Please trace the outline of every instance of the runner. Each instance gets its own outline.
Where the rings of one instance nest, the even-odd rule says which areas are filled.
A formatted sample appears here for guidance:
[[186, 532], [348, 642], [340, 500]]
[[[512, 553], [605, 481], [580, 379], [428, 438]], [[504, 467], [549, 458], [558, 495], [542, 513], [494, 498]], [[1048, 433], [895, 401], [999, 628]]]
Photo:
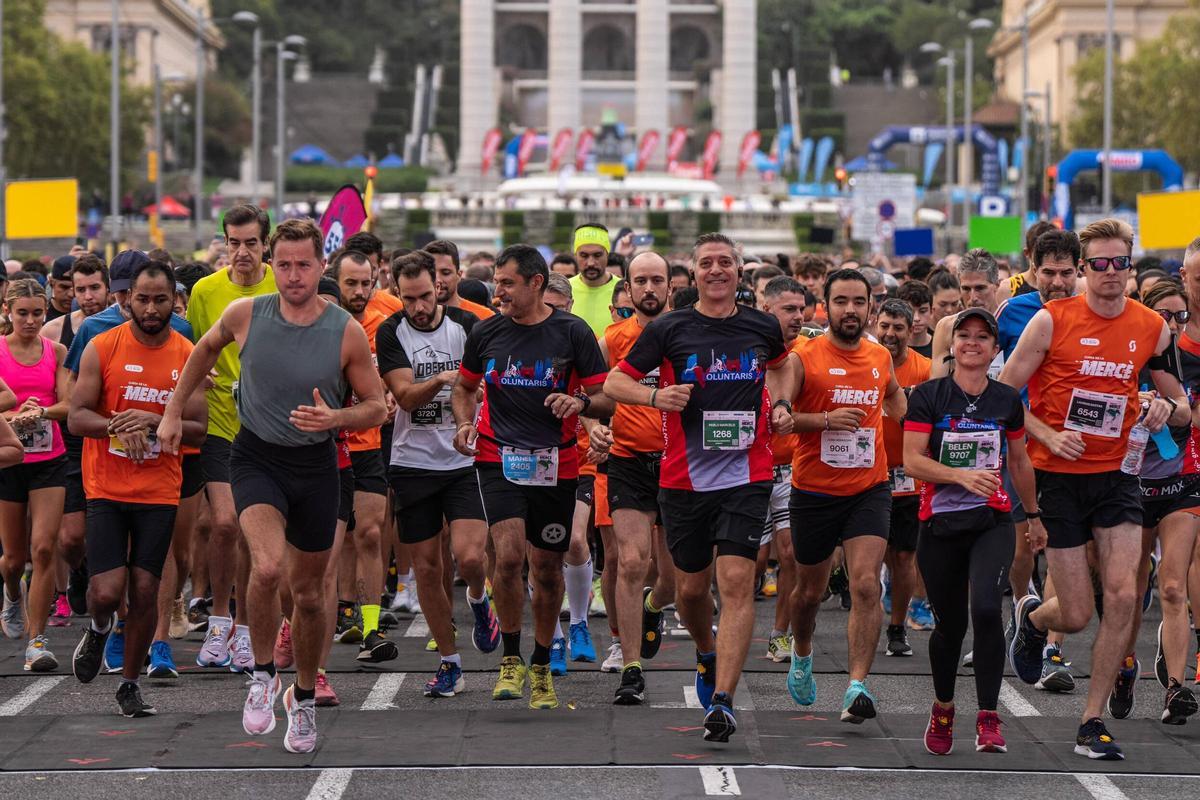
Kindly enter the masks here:
[[932, 296], [931, 315], [929, 323], [934, 332], [938, 324], [944, 317], [954, 315], [963, 308], [961, 288], [957, 278], [948, 269], [940, 268], [930, 273], [927, 283]]
[[485, 550], [488, 533], [472, 459], [455, 451], [451, 391], [458, 378], [466, 339], [478, 320], [471, 312], [438, 303], [434, 257], [419, 250], [396, 261], [397, 288], [406, 310], [384, 322], [377, 335], [379, 371], [400, 408], [391, 445], [389, 479], [395, 495], [401, 540], [412, 549], [420, 605], [442, 658], [435, 676], [424, 687], [425, 697], [451, 697], [465, 688], [462, 665], [455, 641], [451, 602], [443, 588], [443, 520], [447, 520], [454, 564], [467, 586], [467, 600], [474, 618], [473, 644], [479, 652], [490, 653], [500, 644], [500, 628], [485, 591]]
[[[994, 315], [997, 307], [998, 267], [994, 257], [987, 251], [980, 247], [967, 252], [960, 261], [958, 279], [961, 292], [961, 308], [981, 308]], [[935, 325], [932, 344], [932, 377], [936, 378], [948, 376], [952, 369], [952, 357], [950, 345], [952, 338], [952, 328], [957, 319], [958, 311], [941, 317]], [[988, 376], [995, 379], [999, 374], [1004, 362], [1004, 356], [998, 353]]]
[[[15, 395], [16, 406], [3, 415], [20, 439], [25, 454], [22, 462], [0, 471], [0, 538], [3, 544], [0, 569], [4, 585], [2, 622], [4, 636], [15, 639], [28, 637], [24, 666], [25, 671], [53, 671], [59, 665], [44, 634], [52, 604], [57, 573], [56, 547], [61, 521], [65, 490], [65, 450], [58, 422], [67, 418], [69, 373], [63, 365], [67, 348], [40, 335], [48, 305], [45, 291], [35, 279], [8, 281], [4, 294], [5, 321], [0, 328], [0, 378]], [[32, 579], [26, 584], [23, 578], [27, 560], [33, 563]]]
[[480, 320], [485, 320], [495, 315], [495, 311], [488, 307], [470, 301], [460, 296], [457, 291], [460, 280], [460, 271], [459, 252], [457, 246], [446, 240], [433, 240], [422, 249], [434, 257], [437, 271], [437, 302], [448, 308], [459, 308], [470, 313]]
[[[605, 373], [599, 348], [586, 323], [545, 304], [543, 296], [549, 273], [543, 257], [530, 245], [512, 245], [497, 257], [496, 284], [502, 315], [473, 327], [465, 342], [459, 378], [452, 390], [453, 411], [457, 427], [453, 447], [465, 456], [474, 456], [483, 508], [495, 547], [493, 590], [503, 643], [500, 675], [493, 692], [493, 700], [522, 698], [527, 673], [531, 684], [530, 707], [548, 709], [558, 706], [549, 666], [551, 644], [563, 598], [563, 553], [567, 551], [579, 469], [575, 435], [579, 413], [598, 418], [611, 414], [612, 404], [599, 389]], [[521, 573], [527, 550], [533, 592], [534, 648], [528, 671], [521, 656], [520, 642], [525, 583]], [[483, 385], [483, 404], [476, 418], [476, 391]]]
[[[127, 293], [131, 321], [95, 336], [85, 347], [71, 401], [69, 425], [76, 434], [84, 437], [84, 478], [87, 495], [87, 549], [91, 578], [88, 597], [89, 624], [73, 654], [73, 673], [84, 684], [97, 676], [118, 607], [128, 602], [128, 615], [124, 633], [130, 654], [122, 663], [122, 680], [115, 697], [125, 717], [141, 717], [157, 713], [142, 697], [137, 679], [156, 624], [159, 579], [168, 553], [183, 477], [181, 460], [173, 451], [161, 449], [155, 433], [164, 407], [192, 350], [192, 343], [169, 326], [174, 295], [174, 275], [163, 262], [146, 261], [137, 266]], [[181, 406], [182, 420], [175, 428], [189, 444], [203, 442], [206, 409], [199, 396]], [[119, 264], [114, 259], [114, 275], [120, 276]]]
[[900, 420], [905, 414], [905, 397], [894, 377], [890, 352], [883, 346], [864, 340], [871, 301], [868, 283], [858, 270], [841, 269], [829, 275], [824, 288], [830, 326], [824, 335], [793, 349], [801, 368], [796, 381], [800, 387], [794, 418], [799, 434], [794, 457], [790, 506], [793, 546], [799, 566], [792, 598], [794, 647], [787, 682], [793, 701], [806, 706], [816, 701], [816, 685], [812, 676], [815, 623], [823, 593], [828, 585], [834, 550], [842, 544], [852, 602], [847, 630], [850, 681], [843, 699], [842, 721], [858, 724], [876, 715], [875, 700], [865, 684], [880, 633], [880, 572], [889, 532], [891, 496], [886, 459], [875, 456], [885, 452], [881, 414]]
[[1017, 603], [1015, 633], [1008, 649], [1015, 673], [1029, 684], [1040, 679], [1047, 629], [1076, 633], [1089, 623], [1094, 606], [1085, 544], [1096, 541], [1096, 567], [1103, 588], [1105, 608], [1093, 648], [1088, 694], [1074, 750], [1093, 759], [1121, 759], [1124, 755], [1101, 720], [1102, 708], [1112, 689], [1133, 619], [1142, 516], [1141, 495], [1136, 476], [1121, 470], [1130, 430], [1140, 415], [1137, 375], [1148, 363], [1153, 384], [1161, 396], [1150, 402], [1142, 423], [1153, 432], [1166, 423], [1181, 425], [1189, 420], [1189, 405], [1179, 381], [1168, 372], [1170, 333], [1162, 317], [1124, 296], [1125, 278], [1131, 265], [1132, 231], [1126, 223], [1110, 218], [1090, 224], [1080, 233], [1086, 286], [1085, 295], [1050, 302], [1034, 316], [1002, 373], [1002, 381], [1016, 388], [1030, 387], [1030, 409], [1026, 423], [1048, 539], [1047, 559], [1058, 589], [1057, 597], [1042, 601], [1028, 594]]
[[[1189, 309], [1200, 309], [1200, 238], [1196, 238], [1185, 251], [1183, 262], [1180, 272], [1180, 278], [1185, 288]], [[1194, 356], [1200, 356], [1200, 347], [1192, 346], [1200, 341], [1200, 313], [1191, 313], [1184, 332], [1179, 341], [1180, 356], [1185, 365], [1190, 365], [1195, 361]], [[1187, 592], [1188, 601], [1191, 609], [1200, 609], [1200, 568], [1191, 568], [1188, 573]], [[1196, 627], [1196, 684], [1200, 687], [1200, 627]], [[1200, 563], [1200, 535], [1194, 550], [1192, 564]], [[1194, 393], [1197, 389], [1193, 386], [1188, 388]]]
[[584, 319], [598, 338], [612, 322], [609, 311], [614, 288], [620, 284], [620, 279], [608, 271], [608, 256], [611, 249], [608, 229], [597, 223], [586, 223], [577, 227], [574, 232], [573, 249], [580, 268], [579, 273], [570, 279], [574, 300], [574, 314]]
[[909, 349], [918, 353], [927, 359], [932, 358], [932, 332], [930, 325], [933, 298], [928, 286], [919, 280], [909, 280], [901, 285], [897, 294], [898, 299], [908, 303], [912, 307], [913, 313], [912, 331], [909, 340]]
[[[283, 746], [290, 752], [310, 752], [316, 747], [315, 683], [325, 631], [324, 577], [336, 531], [339, 485], [333, 432], [339, 429], [359, 430], [381, 425], [387, 412], [365, 332], [344, 310], [317, 297], [323, 246], [321, 233], [310, 220], [287, 220], [277, 226], [270, 240], [273, 263], [283, 287], [280, 292], [230, 304], [190, 357], [158, 431], [164, 449], [172, 453], [179, 445], [179, 412], [229, 345], [236, 343], [246, 370], [240, 379], [237, 408], [240, 430], [231, 450], [230, 476], [240, 520], [251, 555], [248, 598], [254, 666], [243, 714], [243, 728], [249, 735], [263, 735], [274, 729], [273, 705], [282, 687], [273, 662], [273, 647], [281, 616], [278, 597], [279, 582], [285, 574], [294, 603], [292, 630], [297, 679], [282, 697], [289, 725]], [[361, 402], [341, 408], [347, 382]], [[303, 359], [280, 359], [283, 352], [304, 353]]]
[[[650, 323], [604, 384], [606, 393], [618, 403], [647, 406], [664, 412], [665, 449], [661, 467], [659, 501], [671, 556], [676, 568], [676, 603], [682, 620], [697, 646], [696, 690], [698, 701], [706, 710], [704, 739], [725, 742], [736, 730], [733, 696], [753, 634], [754, 570], [771, 494], [770, 432], [787, 433], [791, 427], [792, 374], [777, 319], [734, 301], [744, 264], [736, 243], [718, 232], [699, 235], [691, 252], [700, 298], [695, 306], [668, 314]], [[716, 580], [723, 604], [719, 633], [714, 637], [712, 594], [714, 551]], [[640, 383], [654, 369], [659, 369], [659, 388]]]
[[1025, 232], [1024, 245], [1022, 253], [1026, 267], [1025, 271], [1013, 275], [1006, 280], [1001, 282], [997, 294], [997, 299], [1001, 302], [1010, 298], [1015, 298], [1024, 294], [1037, 293], [1039, 285], [1037, 279], [1037, 266], [1034, 256], [1034, 247], [1039, 238], [1047, 232], [1058, 230], [1051, 222], [1042, 220], [1032, 224]]
[[977, 705], [975, 750], [982, 752], [1007, 752], [997, 708], [1004, 667], [1003, 591], [1012, 557], [1014, 538], [1009, 497], [999, 477], [1006, 468], [1031, 511], [1030, 544], [1042, 548], [1047, 536], [1037, 513], [1034, 477], [1025, 446], [1024, 425], [1025, 409], [1016, 390], [988, 378], [989, 364], [998, 352], [996, 323], [990, 312], [975, 306], [958, 315], [953, 325], [952, 352], [956, 366], [953, 376], [928, 381], [912, 390], [904, 424], [903, 444], [904, 468], [922, 482], [920, 509], [922, 525], [916, 554], [938, 622], [928, 644], [935, 696], [924, 738], [925, 747], [933, 755], [948, 755], [953, 748], [954, 694], [959, 658], [969, 619], [974, 638]]
[[382, 241], [372, 233], [367, 231], [360, 231], [347, 239], [343, 245], [342, 250], [359, 252], [367, 256], [372, 269], [373, 285], [384, 290], [373, 292], [368, 305], [372, 312], [378, 312], [385, 318], [402, 309], [402, 305], [395, 295], [384, 288], [390, 277], [390, 266], [383, 261], [384, 250]]
[[46, 323], [71, 313], [74, 290], [71, 276], [71, 272], [76, 258], [72, 255], [58, 257], [53, 263], [47, 283], [50, 289], [50, 296], [46, 316]]

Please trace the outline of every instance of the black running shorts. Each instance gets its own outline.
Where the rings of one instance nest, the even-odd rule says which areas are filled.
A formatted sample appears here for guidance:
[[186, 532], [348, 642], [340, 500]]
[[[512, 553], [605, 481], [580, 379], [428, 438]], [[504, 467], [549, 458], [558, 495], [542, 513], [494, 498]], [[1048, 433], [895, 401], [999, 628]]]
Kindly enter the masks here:
[[54, 458], [38, 462], [17, 464], [0, 470], [0, 500], [15, 503], [27, 503], [30, 492], [44, 489], [65, 488], [67, 459], [65, 454]]
[[86, 554], [89, 573], [96, 575], [118, 568], [137, 567], [159, 578], [170, 547], [177, 510], [175, 505], [129, 503], [99, 498], [87, 500], [86, 517]]
[[595, 474], [581, 474], [578, 478], [575, 493], [575, 499], [590, 507], [594, 505], [594, 497], [596, 478]]
[[888, 538], [888, 546], [893, 550], [905, 552], [915, 552], [917, 545], [919, 530], [919, 522], [918, 515], [920, 504], [920, 495], [902, 495], [892, 497], [890, 520], [890, 530]]
[[384, 463], [379, 451], [373, 450], [351, 451], [352, 468], [354, 473], [355, 491], [387, 496], [388, 487]]
[[638, 453], [631, 457], [610, 456], [608, 460], [608, 495], [610, 512], [619, 509], [628, 509], [657, 514], [661, 523], [658, 500], [661, 453]]
[[339, 497], [337, 519], [348, 524], [348, 529], [353, 527], [350, 523], [353, 517], [354, 505], [354, 477], [353, 468], [349, 466], [339, 470], [338, 474], [339, 484]]
[[684, 572], [695, 573], [705, 570], [712, 563], [714, 546], [718, 555], [740, 556], [752, 560], [756, 559], [762, 537], [772, 486], [772, 481], [761, 481], [713, 491], [697, 491], [662, 488], [658, 495], [665, 531], [665, 538], [675, 566]]
[[883, 482], [856, 495], [836, 496], [802, 492], [793, 487], [789, 507], [791, 519], [791, 533], [795, 556], [800, 564], [811, 566], [821, 564], [832, 556], [837, 546], [846, 540], [860, 536], [874, 536], [887, 540], [891, 521], [892, 498], [890, 482]]
[[1183, 511], [1189, 512], [1195, 515], [1200, 515], [1200, 475], [1193, 474], [1179, 476], [1165, 480], [1141, 482], [1143, 521], [1144, 528], [1155, 528], [1170, 514]]
[[1142, 498], [1139, 478], [1117, 470], [1106, 472], [1086, 474], [1062, 473], [1036, 470], [1038, 505], [1048, 537], [1048, 547], [1062, 549], [1082, 546], [1092, 539], [1094, 528], [1108, 528], [1127, 522], [1142, 526], [1143, 519]]
[[475, 466], [486, 521], [491, 526], [508, 519], [521, 519], [525, 521], [526, 538], [536, 548], [554, 552], [565, 552], [569, 549], [571, 529], [575, 507], [578, 478], [560, 479], [555, 486], [528, 486], [515, 484], [505, 479], [500, 464], [478, 461]]
[[66, 456], [67, 460], [64, 470], [64, 481], [66, 489], [66, 495], [64, 503], [64, 514], [81, 513], [86, 511], [86, 497], [83, 484], [82, 465], [82, 459], [83, 439], [72, 435], [64, 431], [63, 436], [66, 447]]
[[393, 491], [400, 539], [402, 543], [413, 544], [428, 540], [440, 534], [444, 523], [463, 519], [485, 521], [478, 479], [474, 467], [443, 471], [393, 466], [389, 469], [389, 481]]
[[208, 434], [201, 448], [201, 458], [203, 479], [207, 483], [231, 483], [230, 466], [231, 442], [219, 436]]
[[182, 455], [181, 464], [182, 473], [181, 494], [181, 499], [191, 498], [204, 488], [205, 482], [203, 467], [203, 458], [201, 454], [190, 453]]

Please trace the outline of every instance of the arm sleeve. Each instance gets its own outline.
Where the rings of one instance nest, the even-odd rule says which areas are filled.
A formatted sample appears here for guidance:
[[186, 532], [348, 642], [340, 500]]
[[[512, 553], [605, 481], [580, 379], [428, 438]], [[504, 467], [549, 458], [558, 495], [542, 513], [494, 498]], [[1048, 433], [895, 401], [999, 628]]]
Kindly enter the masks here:
[[768, 365], [773, 365], [785, 358], [788, 354], [788, 350], [782, 337], [782, 332], [777, 324], [772, 324], [766, 332], [768, 341], [768, 348], [767, 359]]
[[412, 365], [407, 353], [398, 340], [397, 332], [399, 325], [397, 318], [392, 317], [380, 325], [376, 335], [376, 352], [380, 376], [385, 375], [394, 370], [404, 368], [411, 369]]
[[626, 357], [617, 366], [624, 372], [639, 380], [662, 363], [665, 349], [665, 328], [663, 317], [650, 322], [646, 327]]
[[487, 326], [475, 325], [470, 329], [464, 344], [464, 350], [459, 372], [472, 380], [477, 380], [482, 377], [484, 369], [481, 353], [482, 344], [482, 331]]
[[586, 323], [580, 324], [572, 324], [572, 336], [577, 357], [575, 369], [581, 384], [586, 387], [603, 383], [608, 371], [598, 341]]
[[912, 391], [908, 401], [908, 406], [904, 422], [904, 430], [909, 431], [929, 433], [933, 431], [934, 413], [932, 399], [932, 382], [927, 382], [915, 387]]

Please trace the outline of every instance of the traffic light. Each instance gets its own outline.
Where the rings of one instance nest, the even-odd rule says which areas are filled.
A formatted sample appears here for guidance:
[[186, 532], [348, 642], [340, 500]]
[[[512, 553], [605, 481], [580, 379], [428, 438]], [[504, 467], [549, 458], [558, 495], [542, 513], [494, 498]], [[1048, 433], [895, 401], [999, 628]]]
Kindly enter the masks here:
[[845, 168], [840, 166], [835, 169], [834, 176], [837, 183], [839, 192], [841, 192], [845, 190], [848, 174]]

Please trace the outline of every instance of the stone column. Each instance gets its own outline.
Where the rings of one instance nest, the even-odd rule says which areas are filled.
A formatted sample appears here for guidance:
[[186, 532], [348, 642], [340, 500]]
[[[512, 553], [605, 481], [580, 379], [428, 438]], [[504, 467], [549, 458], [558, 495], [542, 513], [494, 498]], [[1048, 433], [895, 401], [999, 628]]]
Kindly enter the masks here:
[[570, 127], [577, 136], [581, 120], [582, 98], [581, 88], [583, 47], [582, 42], [582, 17], [580, 0], [554, 0], [549, 4], [547, 45], [548, 51], [548, 135], [553, 138], [561, 128]]
[[745, 133], [757, 127], [756, 114], [757, 25], [755, 0], [723, 0], [723, 27], [723, 74], [720, 101], [716, 117], [722, 136], [720, 155], [720, 172], [725, 179], [732, 180], [736, 174], [740, 145]]
[[458, 176], [479, 180], [480, 176], [481, 152], [485, 133], [497, 124], [497, 102], [494, 79], [494, 48], [495, 26], [493, 0], [461, 0], [460, 66], [460, 139], [457, 167]]
[[639, 143], [647, 130], [656, 129], [662, 137], [647, 166], [648, 170], [661, 170], [665, 168], [666, 143], [669, 132], [669, 10], [667, 0], [638, 0], [636, 24], [635, 124]]

